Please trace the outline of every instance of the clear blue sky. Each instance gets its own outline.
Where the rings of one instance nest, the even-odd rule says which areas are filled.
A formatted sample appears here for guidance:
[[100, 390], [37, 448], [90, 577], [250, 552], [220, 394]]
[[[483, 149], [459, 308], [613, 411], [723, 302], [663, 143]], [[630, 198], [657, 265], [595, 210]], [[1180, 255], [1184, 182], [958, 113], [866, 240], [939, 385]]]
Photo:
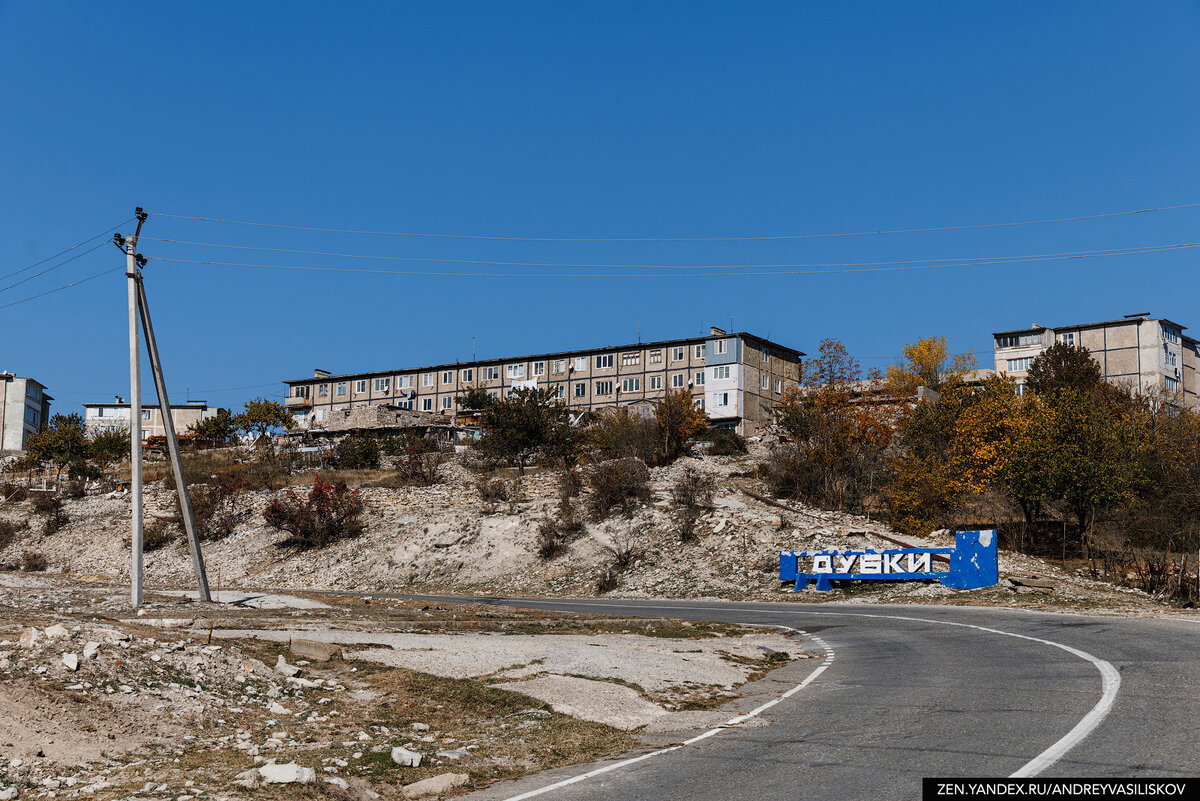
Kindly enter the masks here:
[[[340, 228], [535, 237], [684, 237], [791, 234], [975, 224], [1081, 215], [1200, 201], [1200, 7], [1190, 2], [628, 3], [0, 3], [0, 231], [5, 275], [130, 217], [134, 206], [180, 214]], [[270, 264], [483, 272], [500, 268], [425, 262], [374, 262], [163, 243], [149, 237], [372, 255], [578, 264], [794, 264], [1001, 256], [1199, 241], [1200, 208], [1054, 225], [834, 239], [665, 243], [563, 243], [359, 236], [242, 227], [151, 216], [140, 249], [150, 260], [146, 281], [173, 401], [195, 396], [233, 407], [317, 366], [340, 373], [470, 359], [473, 335], [481, 357], [630, 342], [688, 336], [711, 324], [734, 325], [811, 353], [825, 336], [841, 339], [868, 366], [886, 366], [910, 340], [938, 333], [990, 363], [990, 331], [1152, 312], [1200, 329], [1198, 251], [937, 270], [830, 275], [643, 279], [460, 278], [293, 272], [161, 262], [159, 256]], [[124, 278], [118, 273], [0, 312], [5, 345], [0, 367], [44, 381], [62, 411], [128, 391]], [[117, 249], [108, 246], [1, 294], [0, 305], [121, 265]]]

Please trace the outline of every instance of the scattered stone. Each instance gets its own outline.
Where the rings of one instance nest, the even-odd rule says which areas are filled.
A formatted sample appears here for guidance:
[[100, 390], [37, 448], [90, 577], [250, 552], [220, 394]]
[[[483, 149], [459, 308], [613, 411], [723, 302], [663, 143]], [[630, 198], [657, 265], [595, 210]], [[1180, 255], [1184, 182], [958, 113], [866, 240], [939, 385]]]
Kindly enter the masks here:
[[264, 783], [271, 784], [288, 784], [292, 783], [309, 784], [314, 783], [316, 779], [316, 773], [313, 769], [301, 766], [294, 762], [283, 764], [267, 764], [257, 769]]
[[261, 777], [258, 769], [250, 769], [237, 775], [233, 782], [236, 785], [249, 789], [257, 788], [261, 781]]
[[341, 654], [341, 645], [308, 639], [297, 638], [290, 641], [289, 649], [292, 654], [303, 659], [323, 662], [330, 661]]
[[415, 722], [411, 724], [411, 729], [418, 731], [428, 731], [431, 727], [427, 724], [419, 722]]
[[393, 762], [401, 766], [414, 767], [419, 767], [422, 758], [421, 754], [402, 747], [396, 747], [391, 750], [391, 758]]
[[83, 651], [84, 658], [89, 660], [96, 659], [100, 645], [98, 642], [90, 641], [85, 644]]
[[57, 639], [71, 636], [69, 630], [61, 624], [55, 624], [43, 630], [48, 639]]
[[20, 796], [17, 787], [8, 787], [0, 790], [0, 801], [12, 801]]
[[405, 798], [413, 798], [444, 793], [451, 789], [463, 786], [469, 782], [470, 778], [468, 774], [445, 773], [404, 786], [402, 792]]
[[281, 653], [278, 658], [274, 668], [275, 672], [289, 678], [293, 678], [299, 675], [302, 670], [298, 667], [288, 663]]
[[292, 714], [291, 711], [276, 701], [273, 701], [269, 707], [268, 711], [272, 714], [284, 715], [288, 715]]
[[440, 758], [456, 761], [464, 757], [469, 755], [469, 751], [462, 749], [456, 749], [452, 750], [437, 751], [436, 756]]
[[324, 782], [338, 787], [343, 790], [349, 790], [349, 785], [347, 781], [339, 777], [326, 777]]
[[33, 648], [39, 639], [39, 631], [35, 628], [30, 628], [23, 631], [18, 640], [19, 647], [24, 648]]
[[74, 653], [62, 653], [62, 663], [69, 671], [77, 671], [79, 667], [79, 657]]

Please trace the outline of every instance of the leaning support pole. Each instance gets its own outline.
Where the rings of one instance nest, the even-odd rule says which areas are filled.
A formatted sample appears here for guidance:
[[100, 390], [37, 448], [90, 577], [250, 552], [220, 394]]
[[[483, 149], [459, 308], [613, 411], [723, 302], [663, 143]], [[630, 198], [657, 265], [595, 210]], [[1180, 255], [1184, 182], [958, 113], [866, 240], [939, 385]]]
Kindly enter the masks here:
[[129, 419], [131, 472], [131, 598], [134, 608], [141, 607], [143, 600], [143, 506], [141, 416], [141, 396], [140, 353], [138, 323], [138, 274], [135, 256], [136, 238], [125, 240], [127, 259], [128, 309], [130, 376], [130, 415]]
[[149, 311], [142, 276], [136, 277], [138, 306], [145, 335], [168, 447], [169, 457], [174, 475], [186, 533], [198, 587], [200, 600], [207, 602], [211, 600], [203, 556], [195, 524], [192, 506], [184, 473], [162, 369]]

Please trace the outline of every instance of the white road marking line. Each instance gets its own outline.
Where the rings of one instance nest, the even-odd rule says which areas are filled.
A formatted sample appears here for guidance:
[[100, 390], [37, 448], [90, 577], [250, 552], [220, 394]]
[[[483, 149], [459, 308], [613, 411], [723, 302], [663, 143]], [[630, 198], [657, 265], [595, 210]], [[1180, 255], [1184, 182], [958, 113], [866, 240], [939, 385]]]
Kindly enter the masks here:
[[[899, 615], [846, 612], [831, 612], [804, 610], [775, 610], [750, 608], [743, 611], [765, 614], [805, 614], [831, 616], [848, 616], [889, 619], [961, 627], [1031, 641], [1061, 649], [1092, 663], [1102, 675], [1102, 694], [1100, 699], [1088, 713], [1065, 735], [1012, 774], [1011, 779], [1036, 776], [1055, 763], [1099, 726], [1111, 710], [1122, 682], [1119, 673], [1112, 664], [1081, 650], [1054, 641], [972, 624]], [[733, 611], [728, 607], [709, 607], [639, 604], [589, 603], [585, 601], [547, 601], [541, 603], [560, 605], [567, 603], [597, 607], [660, 609], [678, 611]], [[826, 662], [805, 681], [811, 680], [833, 660], [829, 649]], [[531, 796], [527, 795], [505, 800], [514, 801]], [[522, 600], [521, 603], [538, 603], [538, 600]], [[815, 642], [825, 645], [820, 639], [813, 637]]]
[[[676, 751], [716, 735], [728, 728], [736, 726], [759, 715], [807, 686], [829, 667], [834, 657], [832, 649], [826, 644], [816, 638], [810, 638], [822, 646], [826, 655], [825, 660], [802, 681], [778, 697], [761, 705], [749, 712], [735, 717], [716, 727], [684, 741], [678, 745], [671, 746], [598, 768], [560, 781], [549, 785], [506, 798], [504, 801], [522, 801], [625, 767], [659, 756]], [[772, 627], [787, 630], [800, 634], [799, 630], [786, 626], [773, 625]]]

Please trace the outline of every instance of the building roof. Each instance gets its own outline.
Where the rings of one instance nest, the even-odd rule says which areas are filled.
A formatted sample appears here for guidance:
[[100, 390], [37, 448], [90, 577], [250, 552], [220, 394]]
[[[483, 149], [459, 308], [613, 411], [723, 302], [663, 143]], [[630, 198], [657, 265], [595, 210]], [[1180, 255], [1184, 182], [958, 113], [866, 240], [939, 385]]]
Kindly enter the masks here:
[[1146, 321], [1154, 321], [1171, 325], [1182, 331], [1188, 327], [1166, 318], [1157, 318], [1145, 316], [1128, 316], [1120, 319], [1078, 324], [1055, 326], [1044, 326], [1035, 324], [1027, 328], [1009, 330], [993, 332], [992, 336], [999, 336], [1011, 334], [1029, 333], [1033, 331], [1050, 330], [1058, 331], [1067, 330], [1077, 330], [1103, 327], [1115, 325], [1136, 324]]
[[798, 358], [807, 354], [762, 337], [746, 332], [736, 332], [732, 334], [710, 334], [687, 338], [639, 343], [585, 348], [548, 353], [480, 359], [464, 362], [445, 363], [418, 367], [408, 367], [391, 370], [369, 371], [346, 374], [313, 376], [300, 379], [283, 380], [282, 383], [290, 385], [311, 383], [315, 381], [323, 382], [413, 372], [437, 371], [443, 369], [456, 369], [465, 364], [476, 365], [500, 364], [507, 362], [545, 360], [568, 357], [584, 352], [611, 351], [660, 347], [684, 344], [692, 344], [718, 338], [743, 338], [753, 340], [794, 355]]
[[[98, 407], [115, 408], [129, 408], [131, 404], [128, 402], [91, 402], [82, 404], [86, 408], [94, 408]], [[193, 401], [182, 403], [174, 403], [170, 404], [170, 408], [201, 409], [201, 410], [209, 408], [205, 401]], [[156, 402], [142, 402], [143, 408], [158, 408], [159, 404]]]

